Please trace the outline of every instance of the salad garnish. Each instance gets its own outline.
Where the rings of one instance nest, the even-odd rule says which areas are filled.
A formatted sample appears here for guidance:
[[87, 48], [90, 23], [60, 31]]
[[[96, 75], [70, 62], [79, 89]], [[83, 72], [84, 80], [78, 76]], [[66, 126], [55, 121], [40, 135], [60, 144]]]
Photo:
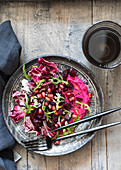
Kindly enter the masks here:
[[[49, 132], [61, 126], [74, 122], [83, 118], [88, 111], [91, 114], [90, 104], [92, 93], [88, 92], [88, 88], [84, 83], [77, 75], [77, 71], [74, 69], [67, 69], [61, 72], [58, 69], [55, 63], [47, 61], [42, 58], [38, 58], [38, 65], [32, 66], [31, 71], [30, 69], [27, 73], [25, 67], [25, 63], [23, 63], [23, 74], [22, 87], [20, 91], [13, 91], [12, 97], [16, 103], [10, 112], [10, 116], [12, 121], [16, 122], [24, 120], [23, 126], [26, 132], [31, 133], [29, 132], [34, 132], [38, 135], [41, 134], [45, 136], [45, 138], [48, 136], [54, 138], [72, 133], [74, 133], [76, 126], [71, 127], [55, 132]], [[59, 142], [54, 143], [59, 145]]]
[[25, 67], [25, 63], [23, 63], [23, 75], [26, 79], [30, 80], [31, 78], [31, 76], [26, 73]]

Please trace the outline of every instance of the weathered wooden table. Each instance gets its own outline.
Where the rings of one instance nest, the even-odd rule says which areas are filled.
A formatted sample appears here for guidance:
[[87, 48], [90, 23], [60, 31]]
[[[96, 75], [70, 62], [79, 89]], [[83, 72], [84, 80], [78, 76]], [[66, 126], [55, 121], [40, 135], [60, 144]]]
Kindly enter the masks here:
[[[103, 20], [112, 20], [120, 24], [121, 24], [121, 2], [114, 0], [97, 0], [86, 1], [72, 0], [52, 0], [54, 1], [47, 0], [43, 0], [38, 2], [32, 1], [34, 2], [25, 1], [27, 2], [14, 2], [0, 1], [0, 22], [10, 19], [14, 30], [22, 46], [21, 63], [37, 56], [44, 54], [63, 54], [71, 57], [80, 61], [90, 68], [93, 72], [97, 78], [103, 90], [105, 99], [105, 110], [120, 106], [121, 104], [121, 66], [111, 70], [103, 70], [95, 67], [88, 63], [83, 54], [81, 44], [83, 35], [88, 27], [92, 24], [98, 21]], [[97, 132], [94, 138], [87, 144], [82, 148], [78, 150], [73, 153], [67, 155], [55, 157], [49, 157], [31, 153], [27, 153], [25, 149], [17, 143], [15, 150], [23, 157], [17, 163], [18, 170], [88, 170], [121, 170], [121, 125], [107, 129]], [[117, 112], [107, 116], [103, 118], [103, 123], [114, 122], [121, 119], [121, 112]]]

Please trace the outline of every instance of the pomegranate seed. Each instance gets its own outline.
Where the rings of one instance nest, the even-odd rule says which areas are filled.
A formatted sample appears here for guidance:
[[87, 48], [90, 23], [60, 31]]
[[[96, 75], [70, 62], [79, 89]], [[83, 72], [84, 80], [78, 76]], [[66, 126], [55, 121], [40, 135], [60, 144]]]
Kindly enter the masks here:
[[90, 91], [88, 94], [89, 98], [92, 98], [92, 93]]
[[62, 82], [60, 83], [63, 85], [66, 83]]
[[38, 57], [37, 61], [40, 62], [42, 62], [40, 57], [39, 59]]
[[39, 90], [35, 90], [34, 93], [39, 93]]
[[44, 105], [47, 106], [48, 106], [48, 102], [45, 102]]
[[48, 94], [47, 96], [52, 99], [53, 99], [54, 95], [53, 97], [53, 94]]
[[40, 94], [37, 94], [37, 98], [40, 99], [42, 98], [42, 94], [38, 93]]
[[54, 106], [52, 106], [52, 110], [56, 110], [56, 107]]
[[61, 121], [62, 125], [65, 121], [65, 118], [62, 118]]
[[74, 111], [77, 116], [80, 112], [79, 109], [75, 109]]
[[49, 93], [51, 93], [51, 88], [48, 88], [47, 91]]
[[55, 128], [58, 128], [60, 126], [57, 124], [55, 124]]
[[48, 101], [50, 101], [52, 100], [48, 97], [46, 97], [44, 98]]
[[57, 112], [54, 113], [55, 115], [59, 115], [59, 113]]
[[63, 90], [60, 88], [58, 88], [58, 92], [61, 92]]
[[38, 110], [38, 114], [42, 114], [43, 112], [43, 111], [40, 107]]
[[53, 108], [52, 107], [51, 104], [48, 105], [49, 109]]
[[73, 119], [78, 117], [78, 115], [73, 114], [72, 117]]
[[62, 89], [64, 89], [64, 85], [60, 84], [59, 87]]
[[75, 97], [70, 97], [69, 100], [70, 102], [75, 100]]
[[68, 91], [66, 95], [69, 96], [72, 94], [69, 92]]
[[42, 92], [42, 97], [45, 98], [45, 92]]
[[55, 145], [59, 145], [61, 143], [57, 140], [55, 141], [54, 142]]
[[62, 124], [61, 122], [57, 122], [57, 123], [59, 127], [63, 125]]

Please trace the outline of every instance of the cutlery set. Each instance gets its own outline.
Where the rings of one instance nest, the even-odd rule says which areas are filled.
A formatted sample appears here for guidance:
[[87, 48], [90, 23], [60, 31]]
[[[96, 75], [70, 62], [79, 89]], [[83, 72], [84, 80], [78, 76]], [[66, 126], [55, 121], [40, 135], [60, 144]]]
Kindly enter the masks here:
[[[35, 139], [26, 139], [20, 141], [23, 143], [24, 143], [26, 149], [30, 151], [42, 151], [52, 148], [52, 144], [55, 140], [56, 141], [69, 138], [72, 137], [78, 136], [84, 134], [90, 133], [93, 132], [107, 128], [120, 124], [121, 124], [121, 121], [116, 121], [118, 122], [115, 122], [99, 126], [94, 127], [89, 129], [87, 129], [77, 132], [67, 135], [59, 137], [55, 139], [51, 139], [48, 135], [46, 138], [46, 140], [43, 135], [37, 135], [39, 136]], [[56, 131], [70, 127], [76, 125], [80, 125], [78, 124], [82, 123], [98, 118], [109, 114], [117, 111], [121, 110], [121, 107], [117, 107], [119, 108], [116, 108], [106, 111], [90, 116], [77, 121], [58, 128], [48, 132], [48, 133], [52, 132], [56, 132]]]

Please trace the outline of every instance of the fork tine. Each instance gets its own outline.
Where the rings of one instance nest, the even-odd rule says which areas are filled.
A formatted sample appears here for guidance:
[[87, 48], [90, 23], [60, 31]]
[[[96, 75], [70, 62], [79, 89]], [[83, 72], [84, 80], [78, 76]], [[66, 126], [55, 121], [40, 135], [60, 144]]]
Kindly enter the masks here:
[[33, 143], [29, 144], [29, 143], [25, 145], [25, 148], [29, 151], [43, 151], [48, 149], [47, 144], [45, 143], [39, 142], [37, 143], [38, 142], [35, 143], [31, 144]]
[[46, 147], [38, 148], [34, 147], [36, 148], [27, 148], [28, 151], [44, 151], [49, 149]]
[[48, 149], [48, 148], [45, 138], [36, 138], [33, 140], [34, 139], [30, 140], [24, 140], [20, 141], [23, 142], [25, 146], [25, 148], [29, 151], [43, 151]]
[[23, 143], [27, 146], [27, 145], [31, 145], [36, 144], [36, 145], [39, 144], [45, 144], [47, 142], [45, 141], [38, 141], [40, 140], [34, 142], [30, 141], [32, 142]]
[[42, 148], [46, 147], [47, 149], [47, 144], [40, 144], [36, 145], [29, 145], [25, 147], [27, 148]]
[[43, 141], [44, 137], [42, 138], [41, 139], [39, 135], [39, 138], [31, 139], [24, 139], [20, 141], [25, 144], [33, 142]]

